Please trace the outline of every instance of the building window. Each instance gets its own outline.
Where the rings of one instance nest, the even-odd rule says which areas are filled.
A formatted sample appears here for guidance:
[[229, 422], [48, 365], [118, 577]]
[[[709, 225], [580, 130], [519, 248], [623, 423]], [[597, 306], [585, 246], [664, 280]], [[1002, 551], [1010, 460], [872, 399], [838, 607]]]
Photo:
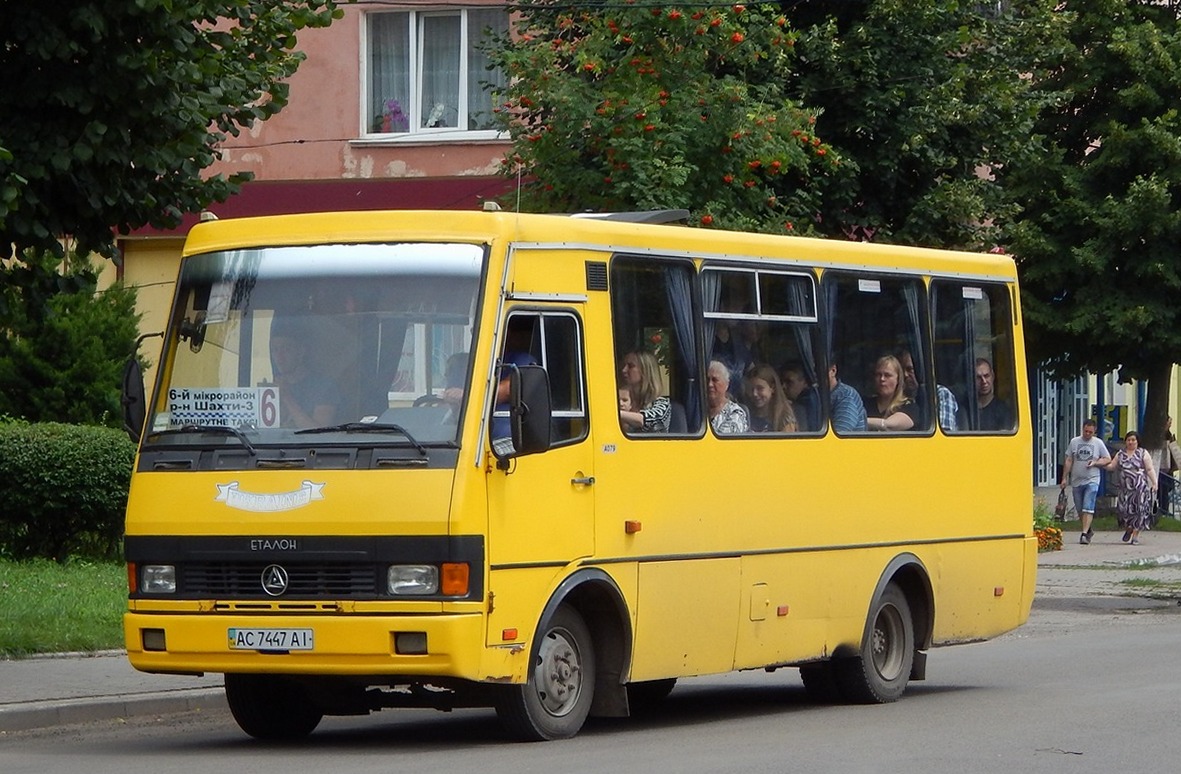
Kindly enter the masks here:
[[505, 83], [501, 73], [488, 69], [488, 57], [479, 49], [487, 39], [485, 33], [490, 28], [500, 35], [507, 30], [508, 14], [503, 6], [452, 10], [372, 13], [367, 16], [367, 73], [368, 91], [365, 123], [367, 132], [374, 134], [405, 135], [465, 131], [489, 131], [493, 129], [492, 112], [497, 90]]

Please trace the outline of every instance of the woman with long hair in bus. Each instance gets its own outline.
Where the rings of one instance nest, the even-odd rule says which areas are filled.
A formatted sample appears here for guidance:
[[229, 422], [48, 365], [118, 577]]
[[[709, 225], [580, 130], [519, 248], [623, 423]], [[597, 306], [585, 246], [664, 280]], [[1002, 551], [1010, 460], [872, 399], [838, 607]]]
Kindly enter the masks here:
[[1138, 545], [1140, 532], [1149, 525], [1157, 487], [1157, 476], [1151, 457], [1144, 449], [1139, 447], [1140, 438], [1137, 432], [1130, 431], [1124, 436], [1125, 448], [1116, 453], [1104, 467], [1110, 470], [1118, 471], [1119, 489], [1116, 506], [1119, 519], [1125, 530], [1122, 541]]
[[668, 432], [671, 418], [671, 403], [668, 397], [663, 395], [663, 383], [658, 362], [652, 353], [640, 349], [624, 354], [620, 369], [621, 383], [626, 386], [631, 395], [630, 410], [621, 410], [620, 417], [625, 430], [643, 432]]
[[759, 363], [750, 367], [746, 373], [745, 384], [746, 400], [750, 413], [750, 430], [756, 432], [797, 432], [798, 425], [792, 404], [787, 398], [774, 368], [767, 364]]
[[903, 431], [912, 429], [915, 425], [916, 404], [905, 396], [905, 385], [902, 367], [898, 359], [890, 354], [877, 359], [873, 374], [873, 394], [863, 397], [867, 418], [868, 430], [885, 431]]

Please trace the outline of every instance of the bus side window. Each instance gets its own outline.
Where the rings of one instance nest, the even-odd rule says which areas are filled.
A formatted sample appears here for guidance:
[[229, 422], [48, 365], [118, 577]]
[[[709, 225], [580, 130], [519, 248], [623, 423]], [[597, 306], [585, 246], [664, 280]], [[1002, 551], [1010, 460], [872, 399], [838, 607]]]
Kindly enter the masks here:
[[[515, 311], [510, 314], [506, 326], [505, 346], [501, 356], [503, 362], [540, 365], [546, 369], [550, 387], [552, 416], [551, 446], [559, 446], [576, 442], [586, 437], [588, 425], [581, 321], [574, 313], [565, 311]], [[507, 410], [499, 404], [494, 410], [493, 439], [506, 434]]]
[[[825, 277], [829, 331], [829, 362], [837, 364], [837, 380], [860, 394], [867, 421], [864, 427], [857, 427], [847, 404], [852, 400], [850, 390], [839, 386], [832, 395], [842, 406], [832, 408], [837, 433], [886, 430], [929, 433], [934, 423], [936, 386], [932, 383], [930, 349], [925, 332], [928, 328], [927, 294], [922, 280], [915, 277], [881, 276], [828, 272]], [[899, 427], [892, 421], [889, 428], [881, 420], [900, 412], [909, 417], [909, 426]], [[882, 384], [882, 373], [889, 375]]]
[[711, 359], [726, 365], [731, 374], [729, 390], [732, 399], [747, 406], [751, 434], [792, 434], [822, 431], [822, 412], [817, 388], [819, 341], [819, 323], [815, 275], [809, 271], [766, 264], [761, 266], [732, 266], [706, 265], [701, 272], [704, 326]]
[[1010, 294], [1005, 285], [936, 279], [932, 283], [932, 302], [935, 336], [935, 365], [937, 378], [956, 398], [958, 405], [955, 427], [943, 427], [945, 432], [969, 432], [1008, 433], [1017, 427], [1015, 369], [1013, 354]]
[[703, 415], [702, 362], [695, 332], [694, 267], [688, 261], [658, 260], [648, 257], [615, 256], [611, 266], [611, 301], [617, 384], [630, 393], [631, 411], [620, 411], [620, 423], [626, 433], [635, 438], [674, 435], [700, 435]]

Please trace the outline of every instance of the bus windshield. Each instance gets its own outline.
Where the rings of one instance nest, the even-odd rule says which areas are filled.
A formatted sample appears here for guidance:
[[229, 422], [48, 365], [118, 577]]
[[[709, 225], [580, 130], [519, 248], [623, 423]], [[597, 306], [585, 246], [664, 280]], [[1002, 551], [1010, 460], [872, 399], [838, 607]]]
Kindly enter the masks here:
[[370, 443], [457, 444], [461, 403], [469, 378], [469, 361], [485, 248], [470, 244], [403, 243], [395, 244], [341, 244], [235, 250], [190, 256], [182, 266], [148, 437], [184, 445], [238, 440], [250, 447], [300, 442], [365, 444]]

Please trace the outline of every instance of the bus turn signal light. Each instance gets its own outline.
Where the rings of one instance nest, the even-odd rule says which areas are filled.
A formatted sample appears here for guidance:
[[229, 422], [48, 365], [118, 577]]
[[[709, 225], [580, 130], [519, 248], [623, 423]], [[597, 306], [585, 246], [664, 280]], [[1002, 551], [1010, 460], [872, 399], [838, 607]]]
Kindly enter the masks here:
[[441, 567], [441, 593], [446, 596], [467, 596], [469, 589], [469, 565], [465, 563], [443, 563]]

